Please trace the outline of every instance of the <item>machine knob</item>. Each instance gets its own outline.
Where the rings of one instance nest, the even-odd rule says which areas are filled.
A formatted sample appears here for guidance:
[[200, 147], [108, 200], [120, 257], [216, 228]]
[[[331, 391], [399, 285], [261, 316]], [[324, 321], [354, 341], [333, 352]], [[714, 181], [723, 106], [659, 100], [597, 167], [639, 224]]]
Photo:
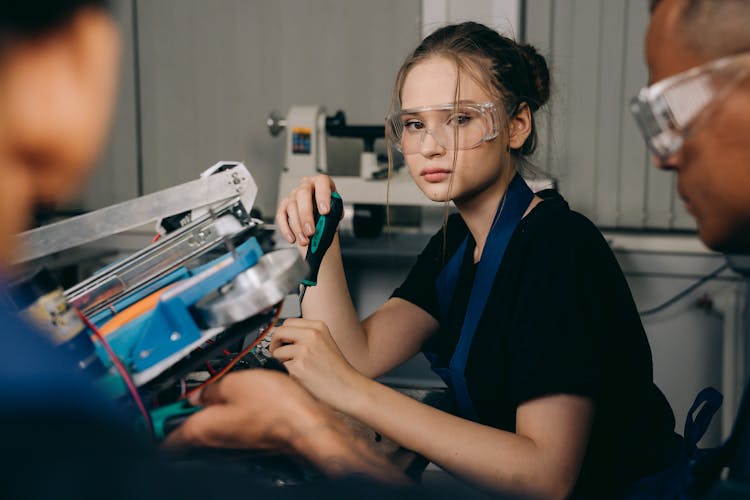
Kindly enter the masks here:
[[279, 112], [274, 110], [270, 112], [269, 116], [266, 121], [270, 134], [275, 137], [275, 136], [279, 135], [281, 131], [285, 129], [286, 125], [286, 120]]

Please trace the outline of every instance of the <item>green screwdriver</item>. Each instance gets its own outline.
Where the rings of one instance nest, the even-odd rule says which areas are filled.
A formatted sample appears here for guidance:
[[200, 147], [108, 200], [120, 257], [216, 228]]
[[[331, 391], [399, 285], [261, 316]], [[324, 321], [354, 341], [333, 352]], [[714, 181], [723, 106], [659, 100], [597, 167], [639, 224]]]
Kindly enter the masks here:
[[341, 197], [336, 191], [331, 194], [331, 200], [329, 213], [324, 215], [320, 214], [316, 208], [314, 210], [315, 224], [315, 232], [310, 241], [305, 259], [310, 269], [308, 276], [301, 283], [302, 287], [300, 293], [300, 304], [303, 299], [306, 287], [317, 285], [317, 277], [320, 266], [325, 253], [332, 242], [339, 222], [343, 215], [343, 201]]

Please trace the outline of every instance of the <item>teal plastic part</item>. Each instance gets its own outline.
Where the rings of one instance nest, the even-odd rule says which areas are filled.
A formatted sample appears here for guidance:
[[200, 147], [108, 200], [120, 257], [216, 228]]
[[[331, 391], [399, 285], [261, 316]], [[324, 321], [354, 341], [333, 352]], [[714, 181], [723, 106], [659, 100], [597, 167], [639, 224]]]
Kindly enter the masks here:
[[189, 416], [204, 408], [200, 406], [192, 406], [187, 400], [182, 400], [150, 411], [151, 420], [153, 425], [154, 437], [157, 440], [163, 440], [166, 436], [166, 424], [171, 419]]

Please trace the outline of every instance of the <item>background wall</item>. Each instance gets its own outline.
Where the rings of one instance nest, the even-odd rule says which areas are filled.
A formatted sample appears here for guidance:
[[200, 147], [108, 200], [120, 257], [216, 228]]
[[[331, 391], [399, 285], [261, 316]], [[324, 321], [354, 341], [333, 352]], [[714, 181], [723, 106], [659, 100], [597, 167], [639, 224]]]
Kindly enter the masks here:
[[[339, 108], [345, 110], [348, 123], [382, 123], [388, 104], [395, 74], [403, 59], [420, 39], [420, 0], [381, 0], [377, 1], [313, 0], [302, 2], [291, 0], [217, 0], [210, 2], [198, 0], [115, 0], [115, 12], [125, 39], [120, 91], [121, 96], [111, 145], [84, 201], [86, 208], [96, 208], [135, 196], [139, 188], [144, 194], [192, 179], [218, 160], [243, 160], [259, 183], [258, 208], [270, 216], [275, 210], [279, 172], [283, 164], [284, 139], [270, 137], [265, 122], [268, 113], [275, 109], [284, 114], [292, 104], [322, 104], [332, 113]], [[357, 161], [358, 143], [340, 139], [330, 154], [332, 164]]]
[[[257, 205], [268, 215], [275, 209], [279, 171], [283, 163], [283, 139], [269, 136], [264, 119], [273, 108], [284, 114], [292, 104], [323, 104], [331, 114], [338, 109], [345, 110], [349, 123], [380, 123], [386, 111], [393, 79], [399, 64], [425, 33], [447, 22], [475, 19], [534, 44], [550, 59], [554, 93], [549, 108], [540, 117], [541, 146], [534, 163], [555, 176], [570, 203], [604, 228], [695, 229], [674, 191], [674, 175], [654, 170], [627, 107], [631, 98], [647, 80], [642, 44], [649, 11], [642, 0], [389, 0], [375, 1], [319, 0], [297, 1], [193, 0], [116, 0], [113, 7], [125, 38], [119, 104], [111, 145], [83, 203], [84, 208], [95, 208], [195, 178], [199, 172], [219, 159], [244, 160], [262, 184]], [[358, 163], [359, 141], [338, 139], [328, 149], [333, 171]]]
[[659, 171], [651, 164], [643, 141], [628, 110], [629, 101], [648, 80], [643, 51], [643, 42], [649, 14], [646, 2], [639, 0], [529, 0], [524, 3], [525, 34], [527, 40], [547, 55], [552, 69], [553, 96], [540, 142], [544, 145], [536, 160], [541, 167], [549, 170], [559, 179], [562, 192], [576, 209], [584, 213], [602, 227], [616, 227], [660, 229], [694, 229], [694, 222], [675, 193], [673, 175]]

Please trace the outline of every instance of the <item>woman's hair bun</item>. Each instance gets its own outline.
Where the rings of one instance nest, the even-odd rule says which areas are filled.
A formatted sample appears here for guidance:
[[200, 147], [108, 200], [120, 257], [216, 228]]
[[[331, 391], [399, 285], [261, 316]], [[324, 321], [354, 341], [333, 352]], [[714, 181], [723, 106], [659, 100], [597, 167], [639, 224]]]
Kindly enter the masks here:
[[521, 55], [530, 69], [529, 74], [532, 79], [530, 87], [533, 92], [533, 95], [528, 96], [533, 102], [528, 103], [533, 111], [535, 111], [542, 106], [549, 100], [550, 94], [550, 79], [549, 70], [545, 58], [539, 53], [535, 47], [529, 44], [518, 44], [519, 51]]

